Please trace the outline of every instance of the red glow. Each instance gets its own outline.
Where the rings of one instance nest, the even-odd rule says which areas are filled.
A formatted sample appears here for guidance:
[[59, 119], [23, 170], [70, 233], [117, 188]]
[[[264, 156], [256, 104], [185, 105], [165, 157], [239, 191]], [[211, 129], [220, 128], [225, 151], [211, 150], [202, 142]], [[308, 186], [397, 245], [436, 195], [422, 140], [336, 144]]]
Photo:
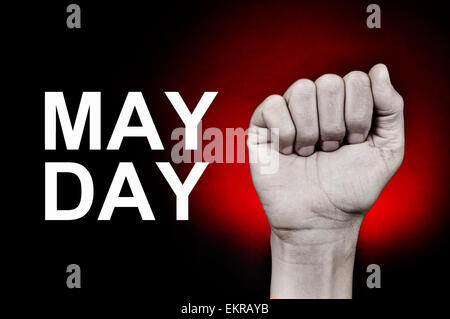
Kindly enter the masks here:
[[[204, 117], [203, 128], [246, 127], [254, 108], [269, 94], [282, 94], [291, 83], [301, 77], [314, 79], [324, 73], [335, 73], [343, 75], [355, 69], [367, 71], [374, 63], [383, 62], [390, 68], [392, 81], [405, 100], [406, 154], [402, 167], [389, 183], [365, 220], [360, 235], [360, 248], [368, 253], [386, 256], [395, 252], [398, 247], [405, 248], [422, 245], [432, 238], [448, 209], [447, 196], [449, 169], [447, 126], [450, 105], [447, 76], [442, 65], [448, 59], [441, 46], [443, 40], [428, 21], [417, 20], [399, 7], [384, 11], [382, 30], [369, 30], [365, 24], [365, 5], [332, 3], [319, 8], [309, 3], [273, 4], [258, 1], [258, 5], [243, 6], [237, 10], [225, 9], [210, 16], [179, 45], [182, 49], [168, 68], [166, 81], [173, 87], [183, 88], [182, 95], [188, 100], [196, 101], [203, 91], [219, 91], [218, 96]], [[210, 164], [190, 197], [191, 205], [191, 219], [230, 241], [260, 247], [268, 245], [268, 225], [251, 180], [248, 164]], [[403, 19], [401, 24], [397, 22], [399, 16]]]

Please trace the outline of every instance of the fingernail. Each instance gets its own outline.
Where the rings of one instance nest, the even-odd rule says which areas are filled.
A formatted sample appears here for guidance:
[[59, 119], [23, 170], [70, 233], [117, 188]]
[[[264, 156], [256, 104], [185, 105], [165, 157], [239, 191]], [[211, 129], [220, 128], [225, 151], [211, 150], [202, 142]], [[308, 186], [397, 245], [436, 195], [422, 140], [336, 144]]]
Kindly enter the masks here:
[[353, 144], [362, 143], [364, 140], [364, 136], [362, 134], [356, 133], [351, 133], [350, 135], [349, 133], [348, 139], [347, 137], [348, 143]]
[[302, 147], [297, 150], [297, 153], [302, 156], [309, 156], [314, 153], [314, 146], [304, 146], [306, 147]]
[[291, 144], [290, 146], [288, 146], [282, 149], [281, 153], [282, 151], [282, 153], [287, 155], [292, 153], [293, 147]]
[[333, 151], [339, 148], [339, 142], [335, 141], [323, 141], [321, 147], [323, 151]]

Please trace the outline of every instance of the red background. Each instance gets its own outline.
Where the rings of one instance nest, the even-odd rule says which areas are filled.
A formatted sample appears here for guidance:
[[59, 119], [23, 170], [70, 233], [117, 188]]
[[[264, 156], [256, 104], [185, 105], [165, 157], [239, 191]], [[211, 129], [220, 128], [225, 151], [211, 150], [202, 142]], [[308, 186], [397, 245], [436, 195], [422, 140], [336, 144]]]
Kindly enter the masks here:
[[[369, 3], [322, 1], [319, 6], [315, 1], [274, 3], [260, 1], [233, 7], [228, 6], [197, 19], [195, 26], [185, 30], [185, 36], [166, 57], [170, 64], [164, 64], [164, 76], [159, 79], [162, 88], [183, 88], [181, 95], [192, 109], [204, 91], [219, 91], [218, 95], [204, 117], [203, 128], [247, 127], [249, 119], [255, 107], [269, 94], [282, 94], [291, 83], [300, 78], [315, 79], [325, 73], [335, 73], [342, 76], [353, 70], [368, 71], [372, 65], [381, 62], [388, 66], [393, 84], [405, 99], [406, 154], [401, 167], [385, 188], [378, 200], [365, 219], [360, 233], [359, 252], [363, 259], [392, 258], [401, 251], [412, 254], [418, 249], [424, 249], [442, 234], [448, 210], [447, 192], [449, 180], [448, 133], [449, 100], [448, 85], [448, 42], [439, 22], [432, 18], [431, 12], [422, 12], [419, 5], [407, 3], [381, 3], [381, 29], [369, 29], [366, 25], [366, 8]], [[241, 254], [248, 254], [250, 246], [257, 254], [268, 245], [269, 227], [251, 181], [248, 164], [210, 164], [190, 196], [190, 220], [201, 223], [201, 230], [219, 238], [223, 237], [231, 245], [242, 248]]]

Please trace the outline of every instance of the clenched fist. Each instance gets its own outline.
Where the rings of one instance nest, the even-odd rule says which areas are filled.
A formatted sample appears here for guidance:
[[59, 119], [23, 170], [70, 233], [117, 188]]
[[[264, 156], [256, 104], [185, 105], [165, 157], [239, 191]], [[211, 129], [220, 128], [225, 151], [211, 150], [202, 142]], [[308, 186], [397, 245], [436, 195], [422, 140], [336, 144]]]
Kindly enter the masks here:
[[[359, 230], [363, 217], [373, 205], [383, 188], [401, 164], [404, 152], [403, 99], [392, 86], [387, 68], [382, 64], [376, 64], [368, 74], [358, 71], [351, 72], [342, 78], [333, 74], [325, 74], [314, 81], [301, 79], [292, 84], [283, 96], [273, 95], [265, 99], [255, 110], [250, 121], [248, 144], [253, 182], [271, 227], [272, 269], [271, 294], [272, 298], [351, 298], [354, 257]], [[269, 174], [263, 174], [262, 167], [271, 161], [277, 161], [279, 169]], [[262, 150], [266, 152], [263, 164], [258, 157]]]

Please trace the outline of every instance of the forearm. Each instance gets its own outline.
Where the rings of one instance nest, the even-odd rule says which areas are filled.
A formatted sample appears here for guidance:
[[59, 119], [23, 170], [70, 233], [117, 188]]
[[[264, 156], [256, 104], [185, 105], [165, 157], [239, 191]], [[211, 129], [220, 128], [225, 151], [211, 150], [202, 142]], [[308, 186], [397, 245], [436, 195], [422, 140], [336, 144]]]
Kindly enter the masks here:
[[337, 234], [335, 240], [320, 243], [320, 242], [296, 244], [284, 242], [277, 235], [272, 232], [271, 237], [272, 265], [271, 294], [271, 298], [284, 298], [290, 299], [303, 298], [310, 299], [323, 298], [352, 298], [352, 282], [355, 251], [356, 249], [357, 234], [348, 233], [344, 235]]

